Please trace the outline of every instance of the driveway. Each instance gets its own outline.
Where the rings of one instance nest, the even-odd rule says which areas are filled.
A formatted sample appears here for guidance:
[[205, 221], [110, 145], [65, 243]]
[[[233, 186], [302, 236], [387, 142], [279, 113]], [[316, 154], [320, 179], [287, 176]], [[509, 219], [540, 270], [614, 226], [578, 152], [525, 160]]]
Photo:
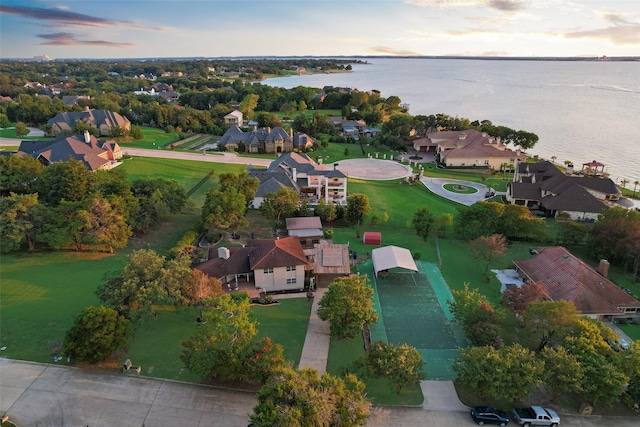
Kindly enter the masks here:
[[[422, 177], [421, 182], [433, 193], [461, 204], [469, 206], [479, 201], [486, 200], [485, 195], [488, 189], [485, 185], [473, 182], [453, 179], [440, 178]], [[474, 188], [479, 191], [472, 194], [463, 194], [450, 191], [444, 188], [444, 184], [458, 184]], [[504, 192], [496, 192], [496, 195], [504, 195]]]

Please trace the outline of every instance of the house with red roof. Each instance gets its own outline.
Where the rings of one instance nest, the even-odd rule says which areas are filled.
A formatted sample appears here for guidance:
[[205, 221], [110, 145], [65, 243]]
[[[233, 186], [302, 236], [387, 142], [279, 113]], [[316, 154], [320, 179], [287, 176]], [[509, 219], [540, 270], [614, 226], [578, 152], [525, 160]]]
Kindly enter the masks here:
[[437, 161], [447, 167], [484, 167], [496, 170], [500, 170], [503, 164], [509, 164], [512, 169], [518, 161], [524, 161], [527, 157], [519, 150], [512, 150], [500, 142], [500, 138], [494, 138], [485, 133], [472, 129], [462, 131], [441, 131], [428, 133], [425, 138], [414, 141], [413, 146], [418, 151], [435, 151]]
[[299, 240], [295, 235], [276, 239], [254, 239], [248, 240], [245, 246], [237, 247], [210, 249], [209, 259], [195, 268], [209, 276], [218, 278], [222, 283], [231, 285], [236, 284], [240, 281], [247, 282], [253, 281], [256, 289], [267, 292], [302, 290], [304, 287], [305, 271], [311, 268]]
[[513, 261], [516, 270], [523, 279], [525, 287], [527, 283], [538, 282], [543, 288], [548, 298], [553, 301], [563, 300], [572, 301], [582, 315], [599, 320], [611, 320], [621, 318], [640, 318], [640, 302], [607, 278], [609, 264], [605, 260], [601, 261], [598, 272], [576, 257], [562, 246], [548, 247], [536, 248], [535, 253], [530, 259]]

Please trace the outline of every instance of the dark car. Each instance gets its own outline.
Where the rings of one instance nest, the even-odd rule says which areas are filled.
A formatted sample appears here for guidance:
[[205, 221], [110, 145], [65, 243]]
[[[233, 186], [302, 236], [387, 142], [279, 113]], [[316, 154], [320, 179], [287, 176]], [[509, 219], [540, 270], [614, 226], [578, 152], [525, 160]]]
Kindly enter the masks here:
[[488, 406], [476, 406], [471, 409], [471, 416], [475, 422], [479, 425], [490, 424], [494, 424], [504, 426], [508, 424], [510, 420], [508, 416], [504, 411], [498, 410]]

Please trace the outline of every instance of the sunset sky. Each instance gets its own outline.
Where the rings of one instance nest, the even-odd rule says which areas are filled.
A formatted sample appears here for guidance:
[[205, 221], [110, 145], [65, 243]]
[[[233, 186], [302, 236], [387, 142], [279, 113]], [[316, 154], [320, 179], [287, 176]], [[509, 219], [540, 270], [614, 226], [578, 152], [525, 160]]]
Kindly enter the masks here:
[[164, 0], [96, 1], [92, 0], [28, 1], [0, 0], [0, 58], [27, 58], [44, 55], [54, 58], [130, 58], [165, 57], [395, 55], [548, 56], [640, 56], [640, 0], [262, 0]]

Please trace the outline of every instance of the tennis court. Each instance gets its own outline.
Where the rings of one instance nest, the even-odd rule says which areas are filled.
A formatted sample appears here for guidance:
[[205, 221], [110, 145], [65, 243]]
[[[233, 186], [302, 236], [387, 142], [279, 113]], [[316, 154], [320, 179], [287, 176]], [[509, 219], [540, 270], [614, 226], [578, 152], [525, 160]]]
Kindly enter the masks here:
[[419, 272], [411, 272], [400, 269], [394, 269], [384, 277], [374, 277], [371, 259], [359, 266], [360, 274], [367, 274], [375, 291], [375, 307], [379, 314], [380, 321], [371, 328], [371, 342], [384, 341], [390, 344], [399, 344], [406, 343], [418, 349], [423, 356], [428, 379], [452, 380], [456, 377], [451, 367], [458, 354], [458, 347], [467, 345], [461, 325], [452, 322], [453, 317], [446, 303], [452, 296], [446, 283], [437, 268], [431, 263], [416, 261]]

